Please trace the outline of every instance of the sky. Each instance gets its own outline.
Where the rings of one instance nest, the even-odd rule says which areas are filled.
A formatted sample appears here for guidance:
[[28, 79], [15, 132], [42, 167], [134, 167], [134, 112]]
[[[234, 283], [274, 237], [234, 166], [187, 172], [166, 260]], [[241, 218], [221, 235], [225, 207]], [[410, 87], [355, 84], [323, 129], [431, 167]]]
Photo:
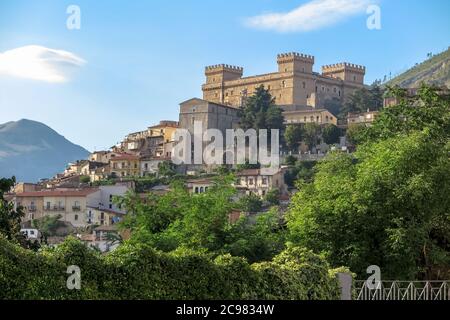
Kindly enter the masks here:
[[[438, 53], [450, 47], [450, 1], [446, 0], [236, 0], [137, 0], [131, 1], [109, 0], [39, 0], [0, 0], [0, 123], [19, 120], [24, 118], [43, 122], [73, 142], [92, 151], [106, 149], [117, 143], [128, 133], [143, 130], [161, 120], [178, 120], [179, 103], [194, 97], [202, 97], [201, 85], [204, 81], [204, 66], [223, 63], [244, 67], [244, 76], [277, 71], [276, 54], [295, 51], [316, 56], [314, 70], [320, 72], [320, 66], [344, 61], [366, 66], [366, 84], [390, 74], [395, 75], [424, 60], [429, 52]], [[374, 11], [366, 12], [373, 5], [380, 9], [380, 28], [368, 29], [367, 20], [372, 21]]]

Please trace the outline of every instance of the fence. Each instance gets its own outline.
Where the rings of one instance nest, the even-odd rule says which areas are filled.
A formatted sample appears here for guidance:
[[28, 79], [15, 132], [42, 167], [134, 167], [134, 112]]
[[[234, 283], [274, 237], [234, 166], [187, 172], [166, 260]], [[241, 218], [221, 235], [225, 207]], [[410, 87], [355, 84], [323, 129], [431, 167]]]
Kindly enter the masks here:
[[373, 283], [366, 281], [352, 281], [351, 275], [345, 274], [339, 274], [338, 277], [341, 287], [341, 300], [349, 300], [353, 299], [358, 300], [393, 300], [397, 301], [404, 300], [422, 300], [426, 301], [439, 300], [450, 300], [450, 281], [380, 281]]

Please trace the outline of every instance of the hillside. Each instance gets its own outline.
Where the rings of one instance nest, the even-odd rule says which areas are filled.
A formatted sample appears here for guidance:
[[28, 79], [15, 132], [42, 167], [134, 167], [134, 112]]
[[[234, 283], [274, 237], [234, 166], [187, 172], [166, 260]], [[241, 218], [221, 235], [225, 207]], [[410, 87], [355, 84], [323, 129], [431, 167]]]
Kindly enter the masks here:
[[87, 157], [89, 153], [86, 149], [72, 143], [49, 127], [39, 122], [24, 119], [19, 121], [0, 124], [0, 177], [5, 177], [16, 176], [18, 181], [35, 182], [42, 178], [49, 178], [62, 171], [69, 162], [79, 159], [83, 159]]
[[405, 88], [418, 88], [422, 82], [433, 85], [450, 87], [450, 46], [447, 50], [428, 59], [396, 77], [385, 84], [388, 85], [398, 85]]

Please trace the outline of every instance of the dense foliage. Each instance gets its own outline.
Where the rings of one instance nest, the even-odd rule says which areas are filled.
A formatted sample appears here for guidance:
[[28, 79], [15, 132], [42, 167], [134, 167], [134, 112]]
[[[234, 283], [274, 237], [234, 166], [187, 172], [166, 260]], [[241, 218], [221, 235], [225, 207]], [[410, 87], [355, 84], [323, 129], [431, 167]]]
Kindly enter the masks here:
[[270, 132], [271, 129], [282, 129], [284, 120], [281, 109], [275, 105], [275, 100], [264, 86], [259, 86], [256, 90], [254, 95], [251, 96], [246, 99], [242, 108], [240, 109], [241, 125], [243, 129], [256, 129], [254, 130], [266, 129]]
[[[277, 220], [269, 218], [270, 212], [261, 215], [261, 223], [254, 223], [251, 216], [243, 216], [236, 225], [230, 222], [229, 215], [233, 209], [240, 209], [251, 213], [261, 211], [262, 201], [255, 195], [246, 196], [237, 202], [232, 201], [237, 191], [230, 184], [234, 179], [233, 175], [215, 180], [215, 185], [209, 188], [207, 192], [199, 194], [193, 194], [188, 192], [181, 183], [173, 183], [170, 191], [162, 195], [150, 194], [143, 201], [139, 196], [131, 194], [120, 200], [122, 206], [127, 208], [128, 213], [121, 226], [130, 230], [132, 234], [130, 241], [134, 243], [146, 243], [159, 250], [167, 252], [173, 251], [179, 248], [185, 248], [217, 254], [229, 253], [247, 258], [251, 261], [269, 260], [284, 248], [284, 231], [278, 228], [279, 224]], [[261, 256], [257, 252], [262, 252]]]
[[399, 279], [441, 279], [450, 277], [450, 178], [449, 143], [450, 105], [448, 97], [438, 95], [434, 90], [424, 87], [415, 98], [401, 99], [399, 105], [384, 110], [372, 127], [363, 129], [357, 151], [352, 155], [341, 153], [331, 153], [326, 160], [316, 166], [316, 174], [312, 183], [299, 183], [299, 191], [294, 197], [288, 218], [289, 236], [293, 242], [324, 254], [332, 265], [346, 265], [363, 277], [367, 267], [372, 264], [380, 266], [384, 278]]
[[[156, 251], [148, 244], [123, 244], [116, 250], [106, 255], [100, 255], [77, 240], [69, 238], [55, 249], [45, 249], [38, 253], [23, 249], [0, 237], [0, 299], [195, 299], [339, 299], [339, 288], [334, 274], [324, 259], [306, 250], [294, 247], [288, 248], [269, 262], [249, 264], [243, 258], [221, 255], [214, 258], [206, 254], [181, 249], [169, 254]], [[78, 266], [81, 271], [81, 290], [69, 290], [65, 284], [68, 278], [67, 267], [73, 265]]]

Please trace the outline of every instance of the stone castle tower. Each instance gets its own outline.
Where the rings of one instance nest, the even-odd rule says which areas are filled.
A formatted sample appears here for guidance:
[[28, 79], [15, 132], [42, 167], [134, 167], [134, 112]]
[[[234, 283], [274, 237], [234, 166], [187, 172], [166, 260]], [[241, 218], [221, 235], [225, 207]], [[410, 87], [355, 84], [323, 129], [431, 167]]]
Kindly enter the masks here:
[[348, 63], [342, 63], [323, 66], [321, 75], [313, 71], [314, 61], [314, 56], [292, 52], [277, 55], [278, 72], [253, 76], [243, 77], [243, 68], [224, 64], [205, 67], [206, 83], [202, 86], [203, 94], [203, 99], [212, 102], [237, 107], [241, 106], [245, 97], [252, 95], [257, 87], [263, 85], [275, 98], [276, 104], [282, 107], [297, 106], [309, 106], [315, 108], [323, 108], [327, 100], [336, 100], [342, 102], [356, 89], [364, 86], [365, 67]]

